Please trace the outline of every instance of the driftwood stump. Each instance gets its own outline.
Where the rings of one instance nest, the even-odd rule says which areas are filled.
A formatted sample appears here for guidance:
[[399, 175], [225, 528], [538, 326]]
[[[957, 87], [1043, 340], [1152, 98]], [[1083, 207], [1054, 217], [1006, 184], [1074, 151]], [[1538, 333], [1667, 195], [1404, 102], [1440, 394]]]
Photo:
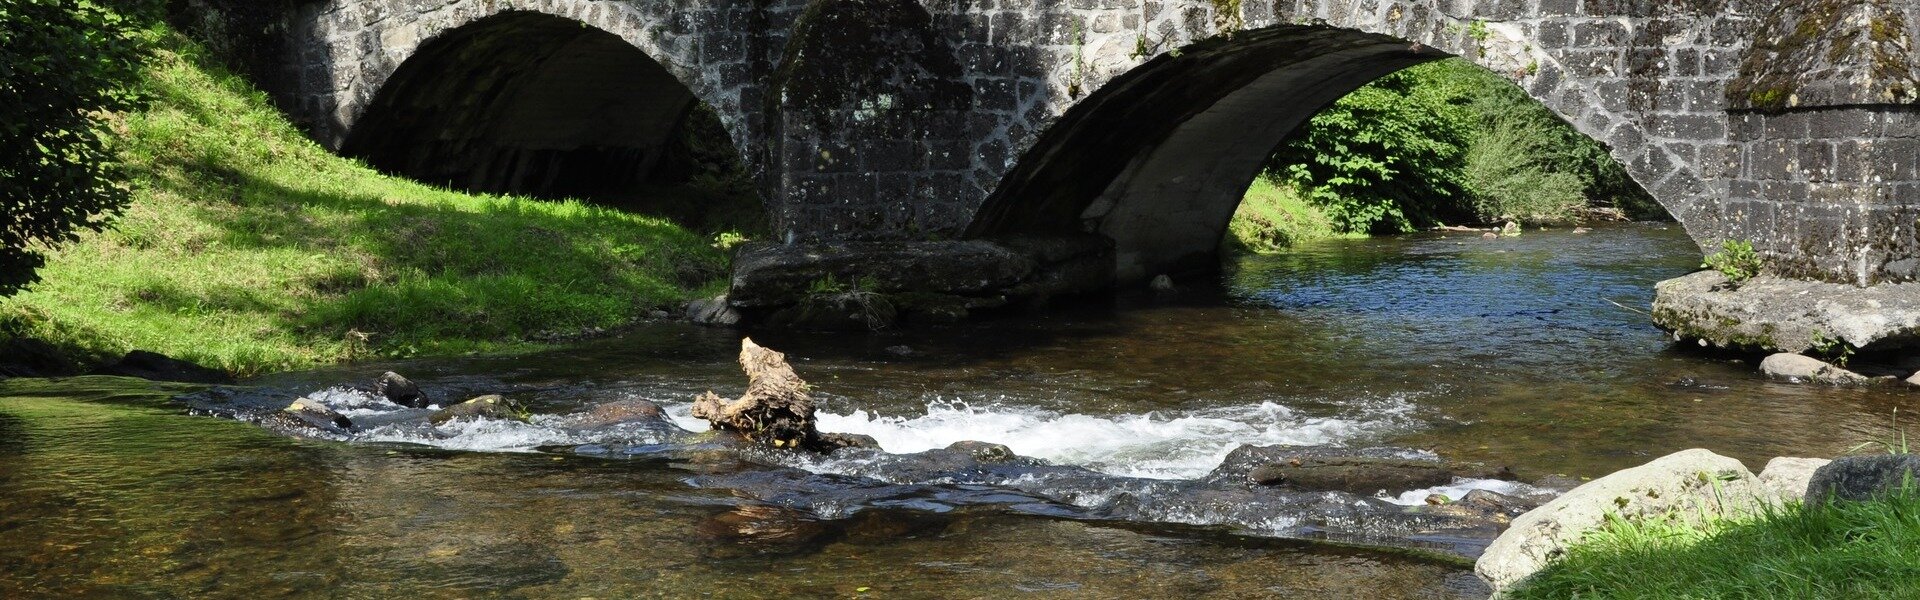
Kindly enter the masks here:
[[707, 420], [717, 429], [739, 432], [749, 439], [777, 447], [795, 447], [816, 448], [820, 446], [814, 418], [815, 407], [808, 393], [808, 386], [790, 367], [782, 353], [759, 346], [750, 339], [743, 339], [739, 362], [748, 377], [748, 390], [738, 399], [730, 402], [709, 391], [697, 398], [692, 410], [693, 416]]

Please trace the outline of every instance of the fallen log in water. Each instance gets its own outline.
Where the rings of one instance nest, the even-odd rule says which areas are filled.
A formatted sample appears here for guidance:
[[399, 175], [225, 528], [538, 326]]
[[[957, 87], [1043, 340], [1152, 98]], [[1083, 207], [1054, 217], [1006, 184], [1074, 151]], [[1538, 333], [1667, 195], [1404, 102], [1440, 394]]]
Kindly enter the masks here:
[[808, 391], [809, 387], [793, 370], [782, 353], [758, 345], [749, 338], [743, 339], [739, 362], [749, 381], [748, 390], [739, 398], [730, 402], [710, 391], [696, 398], [692, 410], [693, 416], [709, 421], [715, 429], [738, 432], [750, 440], [780, 448], [795, 448], [824, 452], [850, 446], [874, 446], [871, 437], [834, 434], [822, 434], [816, 429], [815, 408]]

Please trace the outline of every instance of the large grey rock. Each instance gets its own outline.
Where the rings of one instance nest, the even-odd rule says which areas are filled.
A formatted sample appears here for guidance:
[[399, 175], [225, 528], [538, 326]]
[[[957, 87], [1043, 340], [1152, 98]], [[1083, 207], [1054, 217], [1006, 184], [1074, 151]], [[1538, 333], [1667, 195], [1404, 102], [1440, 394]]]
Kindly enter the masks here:
[[1713, 271], [1703, 271], [1657, 283], [1652, 313], [1655, 323], [1678, 338], [1724, 348], [1795, 353], [1813, 350], [1820, 341], [1838, 340], [1858, 348], [1875, 350], [1920, 345], [1920, 283], [1882, 284], [1867, 287], [1761, 276], [1733, 287], [1724, 275]]
[[1816, 470], [1832, 462], [1828, 459], [1816, 458], [1777, 457], [1769, 461], [1758, 476], [1761, 485], [1773, 493], [1781, 501], [1798, 501], [1805, 497], [1810, 482]]
[[1512, 525], [1489, 546], [1476, 564], [1475, 572], [1498, 592], [1520, 582], [1563, 555], [1568, 545], [1601, 525], [1609, 513], [1630, 519], [1673, 518], [1688, 521], [1714, 517], [1748, 514], [1771, 501], [1773, 496], [1740, 461], [1700, 449], [1691, 449], [1661, 457], [1643, 465], [1619, 471], [1580, 486], [1534, 510], [1514, 519]]
[[1857, 501], [1868, 500], [1885, 495], [1909, 483], [1920, 486], [1920, 456], [1909, 454], [1841, 457], [1815, 470], [1805, 492], [1805, 502], [1811, 506], [1831, 499]]
[[1916, 386], [1920, 386], [1920, 372], [1916, 372], [1916, 373], [1909, 377], [1905, 380], [1908, 384]]
[[1816, 359], [1802, 355], [1789, 353], [1777, 353], [1764, 358], [1759, 369], [1771, 378], [1800, 382], [1821, 383], [1835, 385], [1857, 385], [1867, 383], [1871, 380], [1864, 376]]

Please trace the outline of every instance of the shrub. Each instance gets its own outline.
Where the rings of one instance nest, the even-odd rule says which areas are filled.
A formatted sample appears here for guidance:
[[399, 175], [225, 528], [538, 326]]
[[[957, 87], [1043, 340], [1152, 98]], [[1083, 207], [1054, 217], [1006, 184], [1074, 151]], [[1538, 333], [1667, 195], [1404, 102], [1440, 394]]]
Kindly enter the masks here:
[[129, 202], [129, 194], [108, 144], [108, 126], [114, 113], [138, 108], [139, 96], [135, 91], [146, 39], [137, 21], [91, 0], [0, 0], [0, 116], [0, 149], [0, 207], [0, 285], [0, 297], [10, 296], [38, 280], [36, 272], [46, 261], [42, 248], [74, 240], [78, 230], [99, 230]]
[[1731, 281], [1737, 283], [1744, 282], [1760, 273], [1762, 265], [1750, 242], [1742, 240], [1724, 240], [1720, 250], [1706, 256], [1701, 266], [1715, 270], [1723, 274]]

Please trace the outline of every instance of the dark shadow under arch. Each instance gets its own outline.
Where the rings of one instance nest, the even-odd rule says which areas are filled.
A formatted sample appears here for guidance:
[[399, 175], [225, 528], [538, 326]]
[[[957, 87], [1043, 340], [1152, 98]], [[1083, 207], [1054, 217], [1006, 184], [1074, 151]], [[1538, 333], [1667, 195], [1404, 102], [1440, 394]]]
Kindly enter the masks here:
[[[666, 68], [617, 35], [569, 19], [533, 12], [507, 11], [448, 32], [424, 44], [390, 76], [353, 127], [340, 151], [387, 173], [474, 192], [519, 194], [547, 198], [575, 197], [682, 218], [685, 207], [655, 205], [663, 187], [685, 182], [704, 169], [741, 172], [739, 156], [718, 117]], [[748, 208], [732, 207], [759, 222], [765, 216], [756, 197]], [[690, 203], [714, 208], [709, 198]]]
[[1283, 25], [1209, 40], [1158, 57], [1113, 80], [1068, 111], [1024, 155], [978, 212], [967, 234], [972, 237], [1096, 232], [1115, 240], [1117, 281], [1132, 281], [1163, 273], [1212, 268], [1218, 243], [1246, 189], [1279, 144], [1302, 123], [1338, 99], [1372, 81], [1402, 68], [1451, 56], [1433, 48], [1384, 35], [1320, 26]]

